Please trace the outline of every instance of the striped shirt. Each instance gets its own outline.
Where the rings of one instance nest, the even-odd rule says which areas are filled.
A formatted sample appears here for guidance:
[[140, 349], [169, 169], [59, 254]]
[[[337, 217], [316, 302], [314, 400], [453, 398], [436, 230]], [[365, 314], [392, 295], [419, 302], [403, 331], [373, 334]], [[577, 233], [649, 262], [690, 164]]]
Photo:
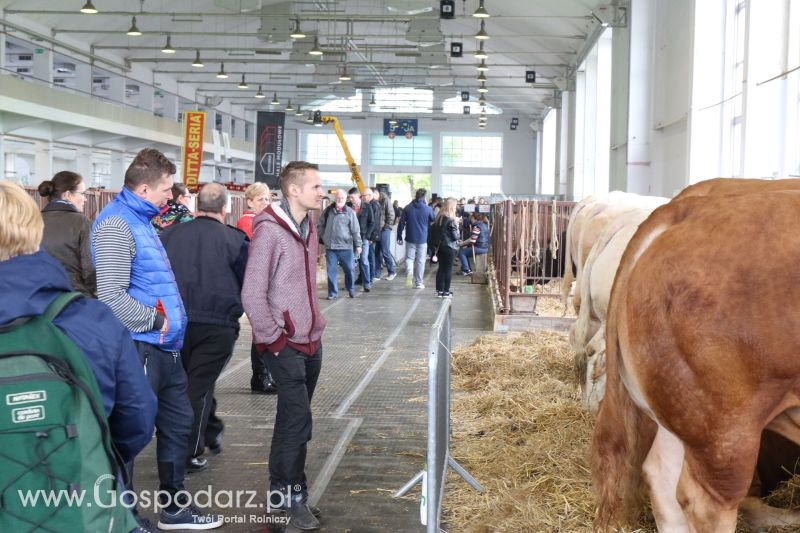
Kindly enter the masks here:
[[121, 217], [111, 216], [101, 222], [93, 233], [92, 242], [94, 247], [97, 278], [97, 294], [99, 300], [109, 306], [114, 314], [130, 331], [140, 333], [154, 329], [156, 310], [141, 303], [129, 295], [127, 291], [130, 287], [131, 270], [136, 251], [135, 241], [128, 225]]

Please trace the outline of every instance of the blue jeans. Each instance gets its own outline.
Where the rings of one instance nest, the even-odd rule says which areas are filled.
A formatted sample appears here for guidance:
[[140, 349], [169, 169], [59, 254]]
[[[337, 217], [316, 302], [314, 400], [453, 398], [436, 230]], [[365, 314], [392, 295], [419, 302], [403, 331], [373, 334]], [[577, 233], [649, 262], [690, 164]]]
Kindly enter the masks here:
[[414, 285], [422, 285], [426, 258], [427, 243], [418, 244], [406, 242], [406, 276], [409, 276], [413, 272]]
[[328, 283], [328, 296], [334, 298], [338, 296], [338, 266], [341, 265], [344, 272], [345, 280], [345, 287], [350, 295], [354, 294], [355, 289], [354, 284], [354, 253], [352, 249], [336, 250], [326, 249], [326, 256]]
[[[469, 258], [472, 254], [473, 246], [466, 246], [461, 248], [458, 255], [461, 263], [461, 272], [464, 273], [469, 272], [472, 270], [469, 262]], [[488, 252], [488, 248], [481, 248], [475, 247], [474, 250], [475, 256], [485, 254]]]
[[362, 251], [358, 261], [359, 263], [361, 274], [362, 284], [364, 288], [371, 288], [372, 284], [372, 273], [370, 261], [371, 253], [371, 243], [365, 239], [362, 242]]
[[369, 257], [370, 269], [370, 273], [373, 278], [379, 277], [379, 260], [378, 255], [379, 241], [370, 241], [370, 252]]
[[[381, 242], [380, 250], [383, 261], [386, 265], [388, 274], [391, 275], [396, 274], [396, 267], [394, 259], [391, 252], [391, 236], [392, 230], [390, 229], [382, 229], [380, 236], [380, 244]], [[378, 277], [380, 274], [380, 265], [378, 268]]]

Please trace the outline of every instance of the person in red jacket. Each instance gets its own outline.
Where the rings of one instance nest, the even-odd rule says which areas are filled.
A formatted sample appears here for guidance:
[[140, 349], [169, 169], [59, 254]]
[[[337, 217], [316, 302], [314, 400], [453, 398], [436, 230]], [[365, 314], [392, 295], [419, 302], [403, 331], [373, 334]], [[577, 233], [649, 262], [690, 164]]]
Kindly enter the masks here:
[[[257, 349], [264, 357], [277, 386], [277, 409], [269, 459], [270, 495], [282, 494], [281, 503], [268, 499], [268, 511], [277, 509], [287, 512], [292, 525], [303, 530], [319, 529], [318, 509], [309, 508], [305, 469], [307, 443], [311, 440], [312, 416], [310, 404], [321, 368], [322, 348], [321, 338], [325, 327], [325, 320], [320, 310], [316, 286], [316, 266], [318, 251], [318, 234], [308, 212], [319, 208], [324, 194], [317, 165], [297, 160], [286, 165], [279, 178], [283, 199], [267, 208], [253, 220], [253, 234], [242, 292], [242, 302], [251, 324]], [[291, 498], [290, 504], [284, 500], [288, 491]]]

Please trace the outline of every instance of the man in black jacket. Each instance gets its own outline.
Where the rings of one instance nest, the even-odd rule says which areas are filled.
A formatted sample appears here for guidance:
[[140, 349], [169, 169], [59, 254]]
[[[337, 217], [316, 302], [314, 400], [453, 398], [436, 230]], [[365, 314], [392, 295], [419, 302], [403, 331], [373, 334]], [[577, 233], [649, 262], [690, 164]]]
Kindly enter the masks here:
[[[188, 380], [188, 395], [195, 416], [188, 445], [187, 472], [196, 472], [207, 468], [208, 462], [203, 456], [207, 438], [217, 440], [221, 437], [221, 426], [215, 435], [207, 435], [207, 425], [214, 402], [213, 397], [215, 383], [232, 353], [239, 331], [239, 320], [244, 311], [240, 296], [246, 263], [249, 242], [245, 233], [224, 223], [227, 209], [228, 193], [222, 185], [214, 183], [205, 186], [198, 195], [198, 215], [193, 221], [171, 226], [162, 233], [161, 238], [169, 258], [187, 314], [188, 324], [181, 356]], [[212, 452], [219, 449], [219, 442], [208, 442]]]
[[366, 199], [366, 194], [363, 196], [364, 202], [357, 188], [353, 187], [348, 192], [349, 200], [347, 205], [353, 209], [356, 213], [358, 220], [362, 242], [362, 249], [361, 254], [358, 260], [360, 268], [360, 278], [362, 281], [364, 292], [370, 292], [372, 284], [372, 273], [370, 263], [370, 256], [372, 244], [369, 239], [377, 230], [374, 212]]

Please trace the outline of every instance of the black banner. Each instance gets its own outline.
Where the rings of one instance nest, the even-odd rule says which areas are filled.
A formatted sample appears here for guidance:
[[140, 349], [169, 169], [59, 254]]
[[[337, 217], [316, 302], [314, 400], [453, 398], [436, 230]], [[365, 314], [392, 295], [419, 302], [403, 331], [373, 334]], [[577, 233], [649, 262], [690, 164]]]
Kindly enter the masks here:
[[255, 162], [255, 182], [265, 182], [273, 191], [278, 185], [278, 179], [281, 169], [285, 116], [285, 112], [273, 112], [259, 111], [257, 115]]

